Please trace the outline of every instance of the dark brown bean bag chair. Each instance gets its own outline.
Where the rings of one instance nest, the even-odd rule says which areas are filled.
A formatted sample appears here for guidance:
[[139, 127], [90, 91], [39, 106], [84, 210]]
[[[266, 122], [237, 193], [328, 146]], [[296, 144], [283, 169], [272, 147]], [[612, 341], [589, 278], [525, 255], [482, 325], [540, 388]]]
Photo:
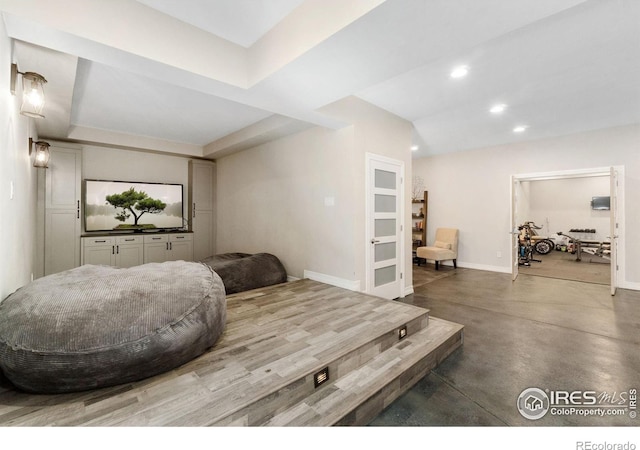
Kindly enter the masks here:
[[224, 284], [227, 295], [272, 285], [287, 282], [287, 274], [285, 269], [280, 260], [274, 255], [267, 253], [248, 254], [246, 253], [226, 253], [212, 256], [200, 261], [211, 267], [221, 278]]
[[33, 393], [56, 393], [80, 391], [135, 381], [173, 369], [200, 355], [214, 344], [223, 331], [226, 320], [226, 300], [222, 280], [206, 265], [194, 262], [173, 261], [147, 264], [126, 269], [88, 265], [41, 278], [21, 288], [0, 302], [0, 367], [6, 377], [17, 387]]

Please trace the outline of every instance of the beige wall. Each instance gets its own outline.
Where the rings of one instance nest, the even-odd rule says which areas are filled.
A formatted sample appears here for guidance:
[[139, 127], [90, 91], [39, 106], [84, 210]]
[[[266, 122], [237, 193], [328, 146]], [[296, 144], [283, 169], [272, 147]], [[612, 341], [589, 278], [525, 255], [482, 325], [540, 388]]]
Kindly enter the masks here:
[[323, 112], [343, 121], [354, 124], [354, 163], [355, 199], [354, 210], [358, 211], [356, 218], [356, 238], [355, 242], [357, 259], [356, 271], [357, 279], [361, 280], [363, 290], [366, 276], [366, 261], [364, 257], [367, 245], [365, 233], [365, 161], [366, 153], [372, 153], [404, 162], [405, 169], [404, 195], [405, 237], [405, 269], [404, 274], [406, 286], [412, 289], [412, 257], [411, 250], [412, 246], [411, 225], [411, 188], [412, 158], [410, 147], [412, 139], [412, 126], [410, 122], [372, 105], [356, 97], [348, 97], [322, 108]]
[[[216, 246], [219, 253], [232, 252], [271, 252], [281, 259], [289, 275], [301, 278], [305, 269], [349, 280], [357, 279], [354, 249], [355, 229], [353, 155], [351, 151], [354, 137], [353, 127], [337, 131], [315, 128], [241, 152], [217, 159], [217, 219], [218, 231]], [[325, 199], [334, 199], [334, 206], [325, 206]]]
[[[17, 96], [10, 95], [10, 69], [12, 53], [11, 44], [4, 27], [4, 22], [0, 19], [0, 127], [0, 201], [0, 300], [31, 280], [35, 255], [36, 227], [36, 192], [37, 170], [43, 170], [32, 167], [28, 143], [29, 137], [38, 138], [32, 130], [32, 120], [19, 114], [21, 81], [18, 80]], [[13, 189], [13, 198], [10, 197]]]
[[[524, 220], [533, 220], [538, 225], [543, 227], [538, 233], [556, 238], [559, 231], [564, 232], [581, 239], [605, 241], [610, 234], [610, 211], [604, 210], [593, 210], [590, 203], [593, 196], [610, 196], [610, 176], [593, 176], [591, 177], [567, 178], [552, 180], [539, 180], [522, 182], [529, 185], [530, 192], [528, 214], [520, 216]], [[570, 233], [570, 229], [595, 229], [596, 233]]]
[[424, 177], [425, 189], [429, 191], [428, 241], [432, 242], [435, 229], [440, 226], [458, 227], [460, 231], [459, 262], [461, 266], [508, 272], [510, 268], [509, 256], [510, 248], [510, 175], [573, 170], [624, 165], [624, 201], [626, 238], [623, 250], [625, 272], [620, 277], [623, 281], [623, 287], [640, 288], [640, 241], [634, 237], [634, 231], [640, 229], [640, 209], [637, 205], [640, 188], [640, 159], [638, 155], [640, 143], [640, 125], [630, 125], [549, 139], [501, 146], [418, 159], [413, 162], [414, 174]]
[[83, 146], [83, 179], [98, 179], [164, 183], [178, 183], [183, 184], [185, 194], [188, 181], [188, 158], [164, 154], [113, 148], [107, 147]]
[[[307, 270], [358, 283], [364, 290], [365, 274], [365, 153], [369, 152], [404, 161], [407, 175], [411, 170], [411, 127], [410, 123], [355, 98], [349, 98], [325, 108], [322, 112], [354, 124], [339, 130], [315, 128], [235, 154], [218, 159], [217, 219], [218, 223], [217, 247], [219, 252], [237, 251], [273, 253], [281, 259], [290, 276], [302, 277]], [[405, 210], [406, 224], [410, 223], [410, 186], [406, 186]], [[406, 268], [411, 268], [411, 252], [407, 251], [405, 259]], [[405, 248], [411, 249], [411, 235], [407, 233]], [[411, 287], [411, 271], [406, 269], [407, 284]], [[332, 198], [334, 206], [327, 205]]]

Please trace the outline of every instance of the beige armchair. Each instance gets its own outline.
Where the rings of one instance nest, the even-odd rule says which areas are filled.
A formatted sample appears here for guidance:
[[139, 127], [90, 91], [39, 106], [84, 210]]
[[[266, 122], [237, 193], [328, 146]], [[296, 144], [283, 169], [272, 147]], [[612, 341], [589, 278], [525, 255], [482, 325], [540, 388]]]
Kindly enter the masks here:
[[418, 247], [416, 250], [416, 256], [418, 260], [418, 265], [420, 265], [421, 260], [434, 260], [436, 270], [439, 270], [439, 261], [452, 260], [454, 268], [457, 268], [457, 262], [458, 242], [459, 230], [452, 228], [439, 228], [436, 230], [435, 241], [433, 246]]

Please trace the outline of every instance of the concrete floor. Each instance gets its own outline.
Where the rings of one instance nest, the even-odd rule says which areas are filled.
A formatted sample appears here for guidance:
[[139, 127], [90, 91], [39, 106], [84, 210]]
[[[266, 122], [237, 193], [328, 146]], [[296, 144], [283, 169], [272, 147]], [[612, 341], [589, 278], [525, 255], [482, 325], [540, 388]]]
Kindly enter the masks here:
[[505, 274], [443, 266], [437, 273], [432, 265], [420, 267], [414, 266], [414, 294], [401, 300], [405, 302], [430, 309], [430, 315], [463, 324], [466, 328], [464, 345], [372, 421], [372, 426], [640, 426], [640, 418], [631, 419], [628, 411], [624, 416], [602, 417], [586, 417], [573, 414], [561, 416], [548, 413], [542, 418], [534, 421], [524, 418], [516, 408], [517, 398], [525, 388], [535, 387], [545, 390], [589, 390], [611, 395], [640, 388], [640, 291], [620, 290], [612, 298], [608, 286], [535, 276], [522, 275], [514, 282]]

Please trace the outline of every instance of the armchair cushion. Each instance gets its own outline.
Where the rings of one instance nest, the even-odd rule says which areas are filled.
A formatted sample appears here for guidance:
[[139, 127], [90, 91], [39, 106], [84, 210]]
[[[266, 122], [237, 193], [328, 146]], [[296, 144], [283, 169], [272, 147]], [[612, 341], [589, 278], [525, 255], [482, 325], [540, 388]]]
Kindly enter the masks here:
[[440, 241], [435, 241], [434, 246], [438, 248], [445, 249], [451, 249], [452, 246], [451, 243], [448, 243]]

